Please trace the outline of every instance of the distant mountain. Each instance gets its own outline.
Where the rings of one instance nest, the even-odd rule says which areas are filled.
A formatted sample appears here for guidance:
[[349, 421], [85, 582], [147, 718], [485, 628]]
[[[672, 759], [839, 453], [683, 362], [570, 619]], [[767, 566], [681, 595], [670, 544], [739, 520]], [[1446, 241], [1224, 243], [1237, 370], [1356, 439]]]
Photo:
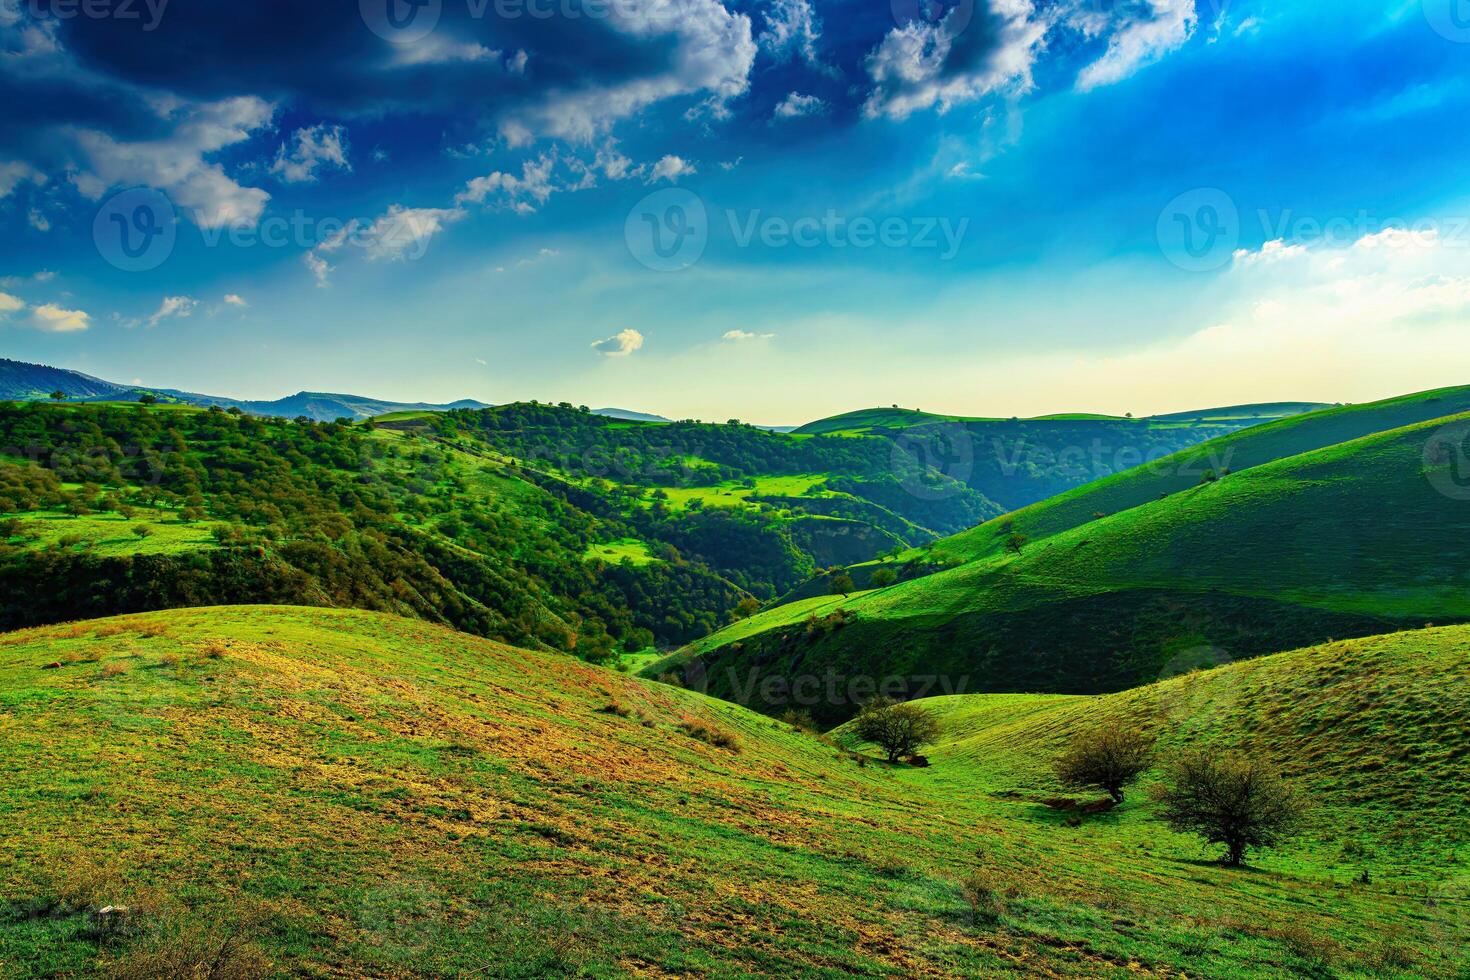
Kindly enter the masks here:
[[395, 412], [489, 408], [489, 404], [467, 399], [445, 404], [395, 402], [349, 394], [302, 392], [276, 400], [244, 400], [177, 390], [113, 383], [71, 370], [0, 359], [0, 400], [43, 400], [60, 391], [73, 401], [135, 401], [147, 393], [163, 400], [206, 407], [235, 408], [252, 415], [294, 418], [304, 416], [319, 421], [332, 421], [342, 417], [357, 420]]
[[116, 384], [73, 371], [4, 359], [0, 359], [0, 398], [11, 400], [36, 400], [48, 398], [52, 393], [60, 391], [70, 399], [85, 399], [126, 396], [131, 387]]
[[617, 408], [602, 408], [593, 410], [593, 414], [621, 420], [660, 423], [668, 423], [672, 421], [666, 417]]

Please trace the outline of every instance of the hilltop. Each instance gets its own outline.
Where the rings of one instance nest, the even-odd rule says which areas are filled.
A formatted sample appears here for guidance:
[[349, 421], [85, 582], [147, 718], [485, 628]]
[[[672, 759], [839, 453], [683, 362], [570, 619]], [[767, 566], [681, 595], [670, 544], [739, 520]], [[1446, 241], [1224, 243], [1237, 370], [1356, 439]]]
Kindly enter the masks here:
[[[1448, 480], [1452, 458], [1427, 466], [1426, 447], [1443, 425], [1470, 423], [1470, 417], [1458, 416], [1395, 429], [1209, 479], [1154, 501], [1022, 544], [1019, 553], [988, 554], [946, 570], [849, 597], [818, 596], [775, 607], [695, 643], [678, 656], [649, 668], [650, 677], [676, 667], [716, 696], [736, 697], [769, 710], [782, 710], [788, 695], [758, 684], [765, 677], [801, 673], [918, 678], [967, 676], [976, 691], [1095, 693], [1124, 689], [1221, 656], [1238, 659], [1336, 637], [1357, 636], [1470, 617], [1470, 513]], [[840, 720], [850, 706], [825, 705], [828, 720]]]
[[[1296, 726], [1284, 715], [1265, 734], [1304, 771], [1315, 766], [1324, 809], [1308, 837], [1237, 872], [1200, 860], [1199, 846], [1158, 826], [1139, 800], [1075, 827], [1029, 797], [1045, 746], [1085, 705], [1025, 707], [1010, 726], [983, 706], [955, 705], [956, 736], [924, 771], [860, 763], [813, 736], [737, 707], [547, 654], [513, 649], [416, 621], [358, 612], [258, 607], [177, 611], [24, 631], [0, 642], [6, 737], [0, 969], [20, 974], [155, 973], [162, 963], [209, 963], [239, 973], [564, 975], [1045, 976], [1454, 976], [1465, 922], [1460, 887], [1435, 872], [1454, 865], [1464, 781], [1465, 698], [1419, 705], [1429, 670], [1465, 676], [1464, 632], [1434, 631], [1420, 645], [1315, 652], [1268, 675], [1214, 672], [1190, 682], [1237, 692], [1241, 707], [1207, 735], [1231, 740], [1235, 718], [1271, 716], [1273, 685], [1332, 682], [1356, 693], [1371, 713], [1343, 715], [1346, 698], [1319, 699]], [[99, 943], [88, 911], [107, 903], [133, 909], [132, 934]], [[1395, 813], [1409, 780], [1445, 781], [1394, 834], [1377, 813]], [[978, 872], [997, 889], [998, 918], [977, 919], [959, 883]], [[983, 745], [1019, 731], [1015, 771]], [[1385, 726], [1401, 734], [1397, 749], [1377, 738]], [[1365, 866], [1375, 872], [1372, 885], [1351, 884]]]

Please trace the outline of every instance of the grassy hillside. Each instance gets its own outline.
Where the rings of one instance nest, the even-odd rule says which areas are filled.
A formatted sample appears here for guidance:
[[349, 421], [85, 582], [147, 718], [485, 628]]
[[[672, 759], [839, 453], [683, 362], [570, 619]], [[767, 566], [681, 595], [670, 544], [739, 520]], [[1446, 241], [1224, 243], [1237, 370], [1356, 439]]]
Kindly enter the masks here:
[[1428, 391], [1367, 404], [1322, 409], [1251, 427], [1064, 493], [934, 544], [917, 557], [919, 561], [942, 563], [971, 560], [1000, 553], [1012, 529], [1035, 540], [1090, 522], [1099, 514], [1112, 514], [1199, 485], [1206, 475], [1233, 472], [1373, 434], [1470, 410], [1470, 386]]
[[1159, 419], [1139, 419], [1080, 414], [1062, 414], [1033, 419], [981, 419], [932, 415], [903, 409], [870, 409], [816, 422], [795, 431], [802, 434], [881, 438], [891, 443], [895, 456], [906, 456], [930, 466], [1011, 511], [1158, 460], [1209, 440], [1298, 413], [1308, 406], [1295, 403], [1202, 410]]
[[[1321, 832], [1243, 872], [1204, 863], [1195, 843], [1143, 822], [1138, 803], [1075, 827], [1024, 797], [1035, 782], [1027, 773], [1053, 724], [1026, 729], [1012, 776], [980, 744], [991, 724], [973, 720], [927, 771], [861, 764], [813, 737], [742, 709], [549, 654], [519, 651], [419, 622], [357, 612], [258, 607], [180, 611], [24, 631], [0, 640], [0, 807], [8, 816], [0, 853], [0, 975], [147, 975], [213, 962], [217, 975], [742, 976], [1458, 976], [1464, 920], [1449, 839], [1424, 839], [1418, 828], [1436, 817], [1445, 838], [1456, 832], [1442, 794], [1425, 796], [1417, 820], [1395, 838], [1380, 824], [1358, 829], [1358, 801], [1394, 803], [1402, 772], [1378, 727], [1416, 723], [1412, 751], [1447, 793], [1464, 792], [1465, 700], [1433, 713], [1372, 705], [1373, 715], [1340, 717], [1332, 703], [1272, 730], [1326, 772], [1380, 776], [1327, 799]], [[995, 921], [975, 917], [958, 883], [978, 871], [994, 885], [1000, 903]], [[1380, 656], [1363, 676], [1380, 685], [1421, 679], [1414, 662]], [[1465, 674], [1463, 638], [1432, 635], [1433, 667]], [[120, 902], [132, 910], [131, 926], [115, 937], [98, 936], [90, 912]], [[1354, 674], [1351, 657], [1322, 653], [1320, 670], [1344, 682]], [[1238, 702], [1280, 713], [1250, 675]], [[1350, 884], [1366, 860], [1377, 874], [1372, 886]]]
[[[777, 711], [790, 699], [780, 685], [762, 687], [756, 680], [825, 675], [909, 678], [910, 689], [936, 678], [971, 691], [1093, 693], [1124, 689], [1159, 677], [1200, 652], [1238, 659], [1317, 641], [1470, 618], [1470, 508], [1437, 488], [1452, 461], [1427, 465], [1424, 448], [1443, 423], [1434, 420], [1244, 470], [1027, 545], [1020, 555], [1003, 554], [838, 601], [826, 596], [775, 608], [697, 642], [651, 673], [681, 667], [704, 691]], [[834, 721], [853, 707], [828, 704], [822, 707]]]

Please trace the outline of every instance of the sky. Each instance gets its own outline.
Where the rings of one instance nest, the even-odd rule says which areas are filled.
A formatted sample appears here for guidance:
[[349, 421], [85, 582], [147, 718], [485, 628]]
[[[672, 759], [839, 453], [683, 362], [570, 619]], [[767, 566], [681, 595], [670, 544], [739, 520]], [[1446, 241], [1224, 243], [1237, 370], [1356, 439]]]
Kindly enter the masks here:
[[1462, 0], [324, 0], [0, 0], [0, 356], [76, 369], [112, 380], [256, 399], [315, 389], [401, 400], [566, 401], [692, 418], [790, 424], [877, 404], [1000, 418], [1070, 411], [1147, 414], [1263, 400], [1361, 401], [1470, 380], [1470, 15]]

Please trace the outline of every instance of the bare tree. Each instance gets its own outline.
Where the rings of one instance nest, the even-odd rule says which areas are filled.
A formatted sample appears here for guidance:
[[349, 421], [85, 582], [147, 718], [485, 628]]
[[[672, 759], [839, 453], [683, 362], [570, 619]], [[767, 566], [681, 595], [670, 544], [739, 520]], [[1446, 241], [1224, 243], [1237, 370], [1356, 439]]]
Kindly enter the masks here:
[[1261, 759], [1206, 750], [1197, 750], [1179, 754], [1169, 763], [1163, 783], [1155, 789], [1155, 797], [1162, 809], [1162, 817], [1174, 830], [1199, 835], [1209, 843], [1222, 844], [1227, 848], [1226, 864], [1241, 866], [1248, 849], [1270, 847], [1288, 839], [1300, 829], [1308, 809], [1307, 801], [1295, 787], [1281, 778], [1272, 766]]
[[1141, 731], [1112, 722], [1076, 736], [1055, 763], [1055, 772], [1063, 785], [1074, 789], [1097, 788], [1106, 791], [1116, 804], [1125, 800], [1124, 789], [1152, 765], [1154, 739]]

